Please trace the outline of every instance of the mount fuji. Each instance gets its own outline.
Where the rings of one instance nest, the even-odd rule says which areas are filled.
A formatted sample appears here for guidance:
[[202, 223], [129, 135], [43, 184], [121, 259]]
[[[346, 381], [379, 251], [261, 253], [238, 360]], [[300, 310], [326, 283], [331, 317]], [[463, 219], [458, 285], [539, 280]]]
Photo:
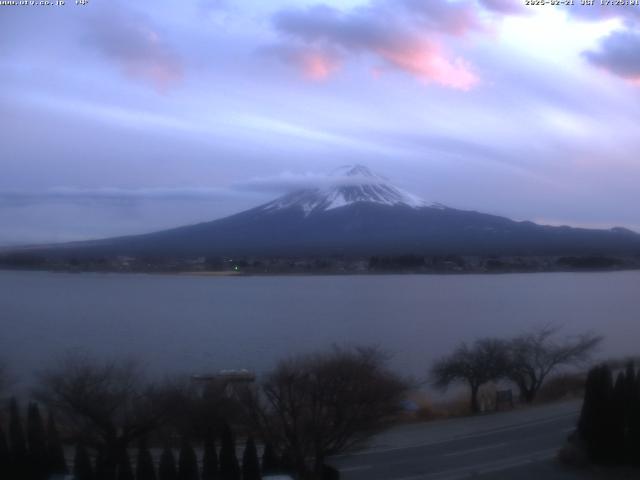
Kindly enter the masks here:
[[640, 254], [640, 235], [623, 228], [603, 230], [538, 225], [529, 221], [520, 222], [493, 215], [451, 208], [435, 203], [429, 203], [392, 185], [387, 179], [372, 172], [363, 165], [341, 167], [335, 171], [326, 185], [294, 191], [258, 207], [214, 221], [141, 235], [74, 243], [50, 247], [42, 250], [46, 255], [87, 257], [128, 255], [137, 256], [193, 257], [198, 256], [296, 256], [417, 254], [424, 255], [519, 255]]

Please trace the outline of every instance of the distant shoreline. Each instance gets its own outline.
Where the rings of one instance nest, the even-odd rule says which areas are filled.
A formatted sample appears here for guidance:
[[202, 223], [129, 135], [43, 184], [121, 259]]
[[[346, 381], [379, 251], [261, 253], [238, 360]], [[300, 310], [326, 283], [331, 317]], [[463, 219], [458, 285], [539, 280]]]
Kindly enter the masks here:
[[341, 276], [394, 276], [409, 275], [432, 276], [482, 276], [535, 274], [562, 273], [610, 273], [640, 271], [639, 265], [633, 267], [602, 269], [560, 269], [538, 270], [472, 271], [396, 271], [374, 272], [331, 271], [311, 272], [246, 272], [224, 271], [196, 271], [122, 270], [84, 270], [64, 269], [0, 267], [0, 272], [40, 272], [70, 274], [110, 274], [137, 275], [172, 276], [235, 278], [262, 277], [318, 277]]
[[0, 257], [0, 269], [23, 270], [38, 270], [75, 273], [80, 272], [171, 274], [202, 276], [274, 276], [297, 275], [355, 275], [420, 274], [487, 274], [573, 272], [602, 272], [640, 269], [640, 253], [633, 255], [580, 254], [527, 256], [523, 255], [430, 255], [408, 254], [361, 256], [273, 256], [229, 257], [225, 256], [173, 257], [126, 256], [100, 257], [47, 257], [22, 253]]

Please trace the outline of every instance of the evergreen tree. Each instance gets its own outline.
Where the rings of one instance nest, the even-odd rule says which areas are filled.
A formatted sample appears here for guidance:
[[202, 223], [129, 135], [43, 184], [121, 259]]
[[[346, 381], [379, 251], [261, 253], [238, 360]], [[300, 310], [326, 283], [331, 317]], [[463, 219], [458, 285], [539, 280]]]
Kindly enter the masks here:
[[222, 434], [220, 456], [220, 478], [223, 480], [240, 480], [240, 470], [236, 454], [235, 443], [234, 437], [229, 425], [225, 424], [222, 430]]
[[625, 372], [625, 418], [627, 423], [629, 422], [632, 409], [635, 401], [635, 397], [636, 375], [634, 366], [633, 362], [629, 362], [626, 367]]
[[183, 439], [179, 454], [178, 469], [178, 474], [179, 480], [198, 480], [198, 466], [196, 454], [192, 446], [188, 440]]
[[28, 478], [29, 472], [28, 465], [28, 452], [18, 406], [16, 399], [12, 398], [10, 404], [10, 413], [9, 436], [11, 463], [10, 471], [12, 478], [19, 479], [23, 479]]
[[160, 460], [158, 474], [158, 480], [178, 480], [178, 473], [176, 468], [175, 459], [172, 451], [169, 447], [165, 447], [161, 455]]
[[8, 445], [6, 441], [5, 435], [0, 424], [0, 478], [10, 478], [10, 454]]
[[243, 455], [242, 466], [242, 480], [259, 480], [261, 479], [259, 462], [255, 443], [252, 437], [249, 436], [246, 443]]
[[322, 468], [322, 480], [340, 480], [340, 475], [339, 471], [335, 468], [331, 466], [327, 465], [323, 465]]
[[613, 393], [612, 374], [607, 365], [590, 369], [585, 387], [585, 395], [581, 414], [578, 426], [578, 430], [586, 445], [588, 458], [595, 463], [610, 463], [612, 455], [611, 440], [615, 435], [611, 420], [611, 410]]
[[141, 439], [139, 443], [137, 460], [136, 465], [136, 480], [156, 480], [156, 476], [152, 457], [145, 440]]
[[117, 468], [117, 473], [116, 480], [135, 480], [130, 460], [128, 453], [126, 449], [125, 449], [120, 453]]
[[610, 462], [621, 463], [625, 460], [625, 450], [627, 431], [627, 427], [625, 411], [626, 403], [626, 389], [625, 374], [621, 371], [617, 376], [613, 392], [610, 408], [611, 435], [609, 448], [611, 452]]
[[282, 454], [280, 458], [279, 463], [280, 472], [288, 474], [294, 474], [296, 470], [295, 462], [289, 450], [285, 449]]
[[53, 474], [63, 475], [69, 472], [66, 461], [63, 448], [57, 428], [55, 420], [52, 412], [49, 412], [47, 424], [47, 454], [50, 472]]
[[636, 378], [635, 370], [633, 362], [629, 362], [626, 367], [625, 372], [625, 377], [624, 394], [625, 398], [624, 403], [624, 414], [626, 431], [624, 459], [627, 463], [631, 463], [633, 459], [632, 444], [633, 440], [632, 435], [633, 411], [635, 407], [636, 397], [635, 390]]
[[103, 447], [97, 449], [97, 452], [95, 460], [94, 474], [96, 480], [114, 480], [114, 474], [113, 470], [108, 463], [104, 445]]
[[202, 472], [202, 480], [218, 480], [219, 476], [218, 459], [216, 451], [215, 438], [212, 432], [208, 431], [206, 437], [205, 436]]
[[632, 395], [632, 408], [630, 412], [629, 433], [628, 455], [632, 464], [636, 466], [640, 466], [640, 371], [636, 375], [636, 380]]
[[81, 444], [77, 444], [75, 449], [73, 469], [74, 480], [94, 480], [94, 474], [93, 469], [89, 455], [85, 447]]
[[38, 405], [34, 403], [30, 403], [27, 412], [27, 437], [30, 477], [34, 480], [45, 480], [50, 474], [50, 466], [48, 461], [46, 440], [45, 429]]
[[267, 442], [264, 447], [262, 458], [262, 472], [264, 476], [274, 474], [279, 472], [279, 465], [278, 458], [271, 444]]
[[97, 450], [97, 453], [95, 463], [95, 474], [96, 480], [117, 480], [118, 473], [120, 468], [121, 458], [121, 451], [113, 451], [109, 445], [102, 444]]

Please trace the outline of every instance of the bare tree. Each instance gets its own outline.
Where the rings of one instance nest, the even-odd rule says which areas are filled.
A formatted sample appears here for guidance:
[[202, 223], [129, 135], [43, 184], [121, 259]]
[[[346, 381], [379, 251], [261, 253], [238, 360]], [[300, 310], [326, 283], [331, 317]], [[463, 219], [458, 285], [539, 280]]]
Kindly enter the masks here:
[[246, 389], [244, 400], [252, 426], [260, 430], [268, 443], [281, 446], [291, 457], [300, 478], [320, 478], [326, 457], [340, 453], [362, 443], [382, 427], [389, 419], [400, 411], [407, 385], [405, 381], [387, 369], [385, 356], [375, 348], [336, 348], [328, 352], [296, 357], [280, 362], [273, 372], [268, 375], [258, 389]]
[[467, 383], [470, 389], [470, 407], [472, 412], [477, 414], [480, 410], [478, 399], [478, 393], [481, 386], [488, 382], [500, 379], [507, 375], [509, 362], [507, 343], [498, 339], [487, 338], [475, 341], [471, 346], [463, 342], [451, 355], [440, 359], [431, 368], [430, 376], [433, 384], [438, 388], [445, 389], [451, 384], [457, 382]]
[[39, 387], [36, 391], [36, 396], [61, 416], [65, 422], [75, 430], [75, 435], [93, 445], [101, 451], [105, 471], [101, 473], [109, 480], [113, 478], [115, 466], [120, 458], [123, 451], [135, 440], [145, 435], [156, 428], [164, 421], [167, 405], [164, 394], [158, 386], [145, 382], [143, 374], [136, 364], [130, 361], [102, 362], [84, 355], [70, 354], [63, 358], [58, 365], [41, 374]]
[[519, 387], [521, 400], [529, 403], [533, 401], [548, 375], [561, 366], [579, 364], [588, 360], [594, 351], [602, 341], [602, 336], [588, 333], [573, 338], [557, 339], [558, 328], [550, 326], [545, 326], [536, 329], [512, 339], [509, 343], [510, 364], [508, 377]]

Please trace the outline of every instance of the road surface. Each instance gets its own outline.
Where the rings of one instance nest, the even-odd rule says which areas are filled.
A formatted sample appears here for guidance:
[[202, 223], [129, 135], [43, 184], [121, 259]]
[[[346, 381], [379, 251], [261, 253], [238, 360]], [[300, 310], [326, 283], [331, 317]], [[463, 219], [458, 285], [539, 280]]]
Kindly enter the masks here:
[[454, 480], [472, 477], [476, 479], [504, 479], [508, 478], [558, 480], [581, 478], [577, 472], [563, 469], [553, 460], [558, 450], [575, 427], [581, 403], [577, 400], [561, 403], [475, 417], [402, 426], [388, 431], [375, 438], [368, 449], [357, 453], [333, 458], [331, 463], [340, 469], [343, 480]]

